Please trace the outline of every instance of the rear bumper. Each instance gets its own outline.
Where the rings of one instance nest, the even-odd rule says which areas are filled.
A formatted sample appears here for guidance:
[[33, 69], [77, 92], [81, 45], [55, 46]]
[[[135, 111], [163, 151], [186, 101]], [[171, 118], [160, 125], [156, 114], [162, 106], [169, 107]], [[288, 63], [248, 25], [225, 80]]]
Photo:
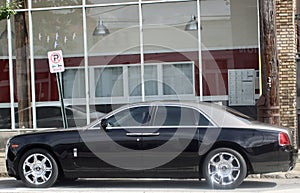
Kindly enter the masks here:
[[284, 172], [290, 171], [294, 169], [298, 159], [298, 149], [285, 149], [283, 150], [287, 153], [289, 153], [288, 160], [285, 161], [281, 159], [284, 158], [283, 153], [279, 154], [280, 155], [279, 158], [278, 164], [278, 168], [281, 168], [281, 171]]
[[293, 149], [293, 151], [291, 153], [291, 159], [290, 166], [288, 170], [288, 171], [293, 170], [297, 162], [298, 158], [298, 149]]
[[252, 164], [252, 170], [251, 174], [260, 174], [278, 172], [286, 172], [291, 170], [295, 167], [298, 157], [298, 150], [293, 148], [292, 146], [288, 146], [286, 147], [282, 147], [277, 151], [270, 152], [257, 156], [251, 160], [250, 161]]

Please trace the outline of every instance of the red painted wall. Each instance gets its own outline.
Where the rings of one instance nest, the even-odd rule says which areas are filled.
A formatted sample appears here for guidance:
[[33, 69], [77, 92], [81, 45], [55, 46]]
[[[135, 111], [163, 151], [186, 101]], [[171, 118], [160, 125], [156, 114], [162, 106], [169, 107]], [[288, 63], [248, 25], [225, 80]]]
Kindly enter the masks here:
[[[203, 92], [204, 96], [217, 95], [228, 95], [228, 69], [254, 69], [258, 70], [258, 49], [254, 48], [252, 49], [218, 50], [210, 51], [203, 51], [202, 54], [203, 76]], [[58, 101], [58, 94], [55, 74], [49, 73], [48, 59], [35, 59], [36, 99], [38, 101]], [[198, 52], [185, 52], [177, 53], [172, 53], [144, 54], [145, 63], [173, 62], [184, 61], [194, 61], [195, 67], [195, 90], [197, 95], [199, 96], [199, 71], [198, 67], [199, 63], [198, 58]], [[89, 66], [103, 65], [124, 64], [140, 64], [140, 54], [135, 54], [133, 55], [105, 56], [93, 56], [89, 57]], [[9, 83], [8, 60], [0, 60], [0, 102], [9, 102]], [[83, 57], [75, 57], [71, 58], [65, 58], [64, 61], [66, 67], [73, 67], [84, 66], [84, 62]]]
[[9, 62], [10, 61], [1, 59], [0, 62], [0, 103], [9, 103], [10, 101], [10, 94], [9, 89], [10, 91], [9, 78]]
[[254, 48], [252, 49], [245, 49], [227, 50], [209, 51], [205, 51], [202, 53], [203, 73], [203, 96], [220, 95], [228, 95], [228, 69], [253, 69], [258, 70], [259, 66], [258, 55], [258, 49]]

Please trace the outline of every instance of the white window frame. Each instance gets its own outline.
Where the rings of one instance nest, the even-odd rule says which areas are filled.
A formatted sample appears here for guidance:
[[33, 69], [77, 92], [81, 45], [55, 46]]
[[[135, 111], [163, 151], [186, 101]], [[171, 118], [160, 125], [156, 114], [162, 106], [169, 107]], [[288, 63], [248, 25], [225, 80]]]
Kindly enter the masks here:
[[[89, 87], [90, 105], [103, 104], [119, 104], [135, 102], [141, 102], [143, 96], [130, 96], [129, 89], [129, 78], [128, 67], [132, 67], [134, 66], [141, 67], [141, 64], [133, 64], [129, 65], [117, 64], [116, 65], [102, 66], [89, 66], [89, 78], [88, 76], [89, 83]], [[123, 73], [123, 96], [99, 97], [95, 96], [96, 87], [95, 78], [95, 69], [104, 68], [118, 68], [122, 67]], [[147, 63], [146, 66], [156, 66], [157, 74], [157, 82], [163, 82], [163, 65], [186, 64], [190, 64], [192, 68], [192, 90], [191, 94], [166, 95], [163, 94], [163, 88], [162, 84], [157, 84], [158, 91], [158, 95], [152, 95], [144, 96], [146, 101], [157, 100], [178, 100], [179, 97], [181, 101], [182, 100], [196, 100], [197, 98], [195, 90], [196, 90], [195, 81], [195, 66], [194, 61], [185, 61], [181, 62], [175, 62], [153, 63]], [[73, 98], [69, 99], [64, 99], [65, 104], [75, 104], [73, 103], [85, 105], [85, 98]], [[84, 67], [66, 67], [66, 70], [73, 69], [84, 69]]]

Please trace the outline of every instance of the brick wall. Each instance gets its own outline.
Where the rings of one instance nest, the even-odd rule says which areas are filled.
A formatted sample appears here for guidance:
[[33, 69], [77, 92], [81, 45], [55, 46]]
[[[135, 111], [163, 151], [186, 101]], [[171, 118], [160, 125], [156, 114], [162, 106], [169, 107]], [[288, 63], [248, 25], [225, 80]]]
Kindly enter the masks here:
[[297, 126], [296, 101], [297, 94], [296, 93], [296, 81], [297, 77], [296, 66], [296, 28], [295, 24], [296, 4], [296, 0], [276, 0], [276, 5], [277, 39], [278, 50], [279, 70], [279, 85], [280, 107], [280, 113], [281, 125], [290, 127], [296, 130]]

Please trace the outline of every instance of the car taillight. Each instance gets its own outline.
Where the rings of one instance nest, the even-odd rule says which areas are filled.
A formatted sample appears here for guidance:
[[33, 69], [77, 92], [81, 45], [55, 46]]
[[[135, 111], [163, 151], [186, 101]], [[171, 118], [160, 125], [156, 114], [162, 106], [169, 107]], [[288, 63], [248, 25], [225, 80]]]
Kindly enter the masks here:
[[284, 146], [292, 144], [290, 142], [289, 136], [286, 134], [288, 133], [280, 132], [279, 137], [279, 145]]

